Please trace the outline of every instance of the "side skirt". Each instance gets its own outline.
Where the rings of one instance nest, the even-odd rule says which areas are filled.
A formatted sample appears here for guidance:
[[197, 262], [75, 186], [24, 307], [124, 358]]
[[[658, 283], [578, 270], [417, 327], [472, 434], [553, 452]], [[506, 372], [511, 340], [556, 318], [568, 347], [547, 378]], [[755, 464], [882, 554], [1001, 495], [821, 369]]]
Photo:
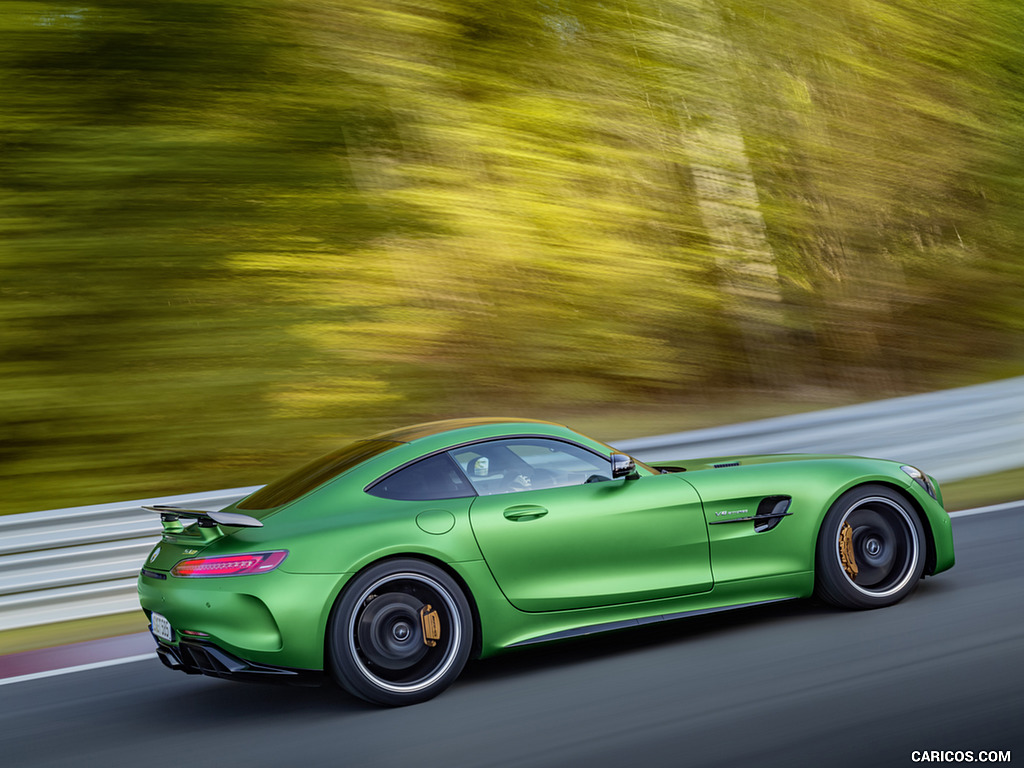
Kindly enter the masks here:
[[678, 612], [663, 615], [609, 622], [575, 628], [539, 636], [511, 644], [510, 648], [520, 647], [606, 632], [691, 617], [793, 600], [799, 598], [787, 597], [725, 606]]

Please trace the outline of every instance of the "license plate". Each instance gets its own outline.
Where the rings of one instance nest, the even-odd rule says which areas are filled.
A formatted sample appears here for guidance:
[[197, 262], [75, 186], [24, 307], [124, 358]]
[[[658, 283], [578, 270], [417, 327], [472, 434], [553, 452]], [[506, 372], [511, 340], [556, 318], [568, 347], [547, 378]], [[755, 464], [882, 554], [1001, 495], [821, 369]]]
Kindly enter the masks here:
[[151, 614], [151, 629], [153, 634], [159, 639], [169, 642], [173, 642], [173, 632], [169, 621], [163, 616], [155, 612]]

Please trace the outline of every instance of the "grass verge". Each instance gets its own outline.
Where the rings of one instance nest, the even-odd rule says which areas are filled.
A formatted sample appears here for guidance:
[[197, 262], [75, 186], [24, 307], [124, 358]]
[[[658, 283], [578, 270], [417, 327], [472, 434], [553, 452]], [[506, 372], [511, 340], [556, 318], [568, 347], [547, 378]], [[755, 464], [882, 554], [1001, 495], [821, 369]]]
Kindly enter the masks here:
[[953, 511], [967, 509], [1024, 499], [1024, 468], [1017, 469], [949, 483], [940, 483], [946, 510]]
[[7, 654], [123, 635], [146, 631], [148, 627], [148, 622], [144, 613], [140, 609], [136, 612], [99, 617], [0, 631], [0, 654]]

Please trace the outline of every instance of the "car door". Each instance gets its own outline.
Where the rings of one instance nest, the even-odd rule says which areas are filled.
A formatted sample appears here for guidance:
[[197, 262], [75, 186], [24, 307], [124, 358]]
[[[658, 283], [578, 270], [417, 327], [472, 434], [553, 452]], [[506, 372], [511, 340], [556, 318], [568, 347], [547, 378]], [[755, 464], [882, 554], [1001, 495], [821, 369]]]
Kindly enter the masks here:
[[526, 437], [477, 443], [451, 452], [480, 496], [472, 501], [469, 517], [475, 537], [500, 588], [514, 606], [525, 611], [548, 611], [611, 605], [708, 591], [712, 585], [707, 529], [697, 492], [681, 478], [671, 475], [649, 475], [633, 479], [611, 479], [610, 460], [578, 445], [548, 438]]

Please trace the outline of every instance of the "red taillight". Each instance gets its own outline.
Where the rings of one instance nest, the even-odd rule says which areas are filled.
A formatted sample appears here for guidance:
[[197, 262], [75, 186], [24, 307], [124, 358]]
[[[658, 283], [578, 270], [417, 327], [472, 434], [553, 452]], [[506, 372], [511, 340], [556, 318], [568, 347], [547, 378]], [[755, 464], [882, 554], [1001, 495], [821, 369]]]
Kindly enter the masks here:
[[179, 577], [210, 577], [233, 576], [265, 573], [278, 567], [288, 554], [287, 550], [183, 560], [176, 564], [171, 571], [172, 575]]

